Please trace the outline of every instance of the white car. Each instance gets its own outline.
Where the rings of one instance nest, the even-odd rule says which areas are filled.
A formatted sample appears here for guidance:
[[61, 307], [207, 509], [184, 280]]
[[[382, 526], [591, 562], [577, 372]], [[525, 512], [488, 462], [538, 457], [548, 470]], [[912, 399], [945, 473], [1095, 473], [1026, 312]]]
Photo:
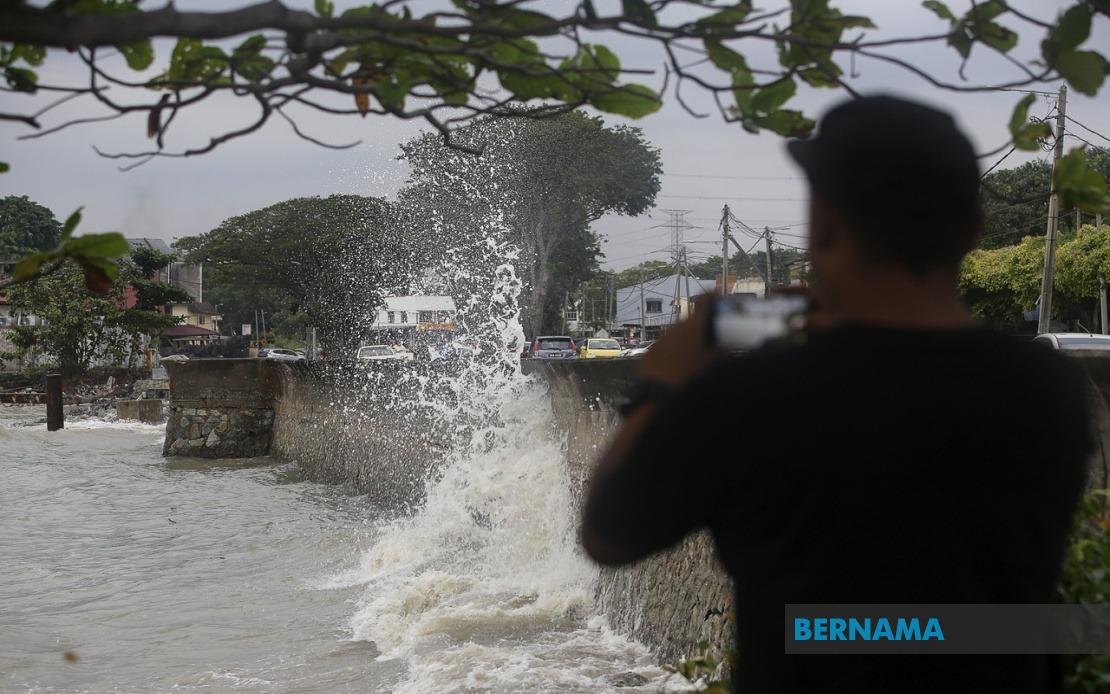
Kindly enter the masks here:
[[627, 349], [622, 353], [621, 357], [632, 357], [641, 356], [649, 350], [655, 341], [648, 341]]
[[371, 345], [358, 348], [356, 359], [360, 361], [412, 361], [414, 357], [413, 353], [403, 348], [398, 348], [388, 345]]
[[1083, 333], [1045, 333], [1037, 336], [1033, 341], [1046, 343], [1054, 349], [1065, 351], [1110, 351], [1110, 335]]
[[305, 362], [305, 356], [293, 350], [281, 348], [272, 348], [267, 351], [265, 358], [267, 359], [292, 362]]

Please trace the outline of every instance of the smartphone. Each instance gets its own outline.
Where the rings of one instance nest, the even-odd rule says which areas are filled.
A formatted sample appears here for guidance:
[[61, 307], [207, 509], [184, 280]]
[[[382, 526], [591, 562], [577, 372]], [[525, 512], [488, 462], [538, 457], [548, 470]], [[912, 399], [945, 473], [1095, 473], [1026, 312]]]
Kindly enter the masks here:
[[745, 294], [736, 294], [717, 297], [713, 304], [713, 314], [710, 323], [710, 344], [725, 350], [746, 350], [758, 348], [770, 341], [782, 339], [801, 332], [804, 316], [809, 308], [809, 299], [803, 296], [785, 295], [762, 298]]

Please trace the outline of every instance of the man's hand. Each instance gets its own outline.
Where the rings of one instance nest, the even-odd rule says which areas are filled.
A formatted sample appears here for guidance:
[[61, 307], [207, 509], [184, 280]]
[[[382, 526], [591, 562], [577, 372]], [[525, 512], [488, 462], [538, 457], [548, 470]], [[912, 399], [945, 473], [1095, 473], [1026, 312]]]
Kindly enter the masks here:
[[641, 358], [637, 373], [640, 378], [659, 382], [676, 387], [684, 386], [718, 357], [722, 353], [708, 343], [709, 323], [712, 319], [713, 295], [705, 294], [693, 299], [694, 309], [693, 316], [677, 324], [666, 332]]

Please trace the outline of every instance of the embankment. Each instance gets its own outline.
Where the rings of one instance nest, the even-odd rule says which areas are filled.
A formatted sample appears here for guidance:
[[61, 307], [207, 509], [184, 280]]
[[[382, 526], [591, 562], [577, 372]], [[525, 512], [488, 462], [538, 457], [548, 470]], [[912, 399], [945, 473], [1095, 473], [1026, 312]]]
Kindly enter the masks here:
[[[300, 465], [309, 477], [321, 481], [348, 484], [385, 502], [409, 505], [420, 499], [428, 473], [445, 458], [455, 433], [453, 418], [444, 415], [457, 405], [462, 382], [441, 378], [443, 365], [379, 364], [370, 369], [350, 364], [291, 365], [252, 359], [212, 359], [167, 364], [171, 379], [171, 403], [164, 454], [210, 457], [245, 457], [270, 454]], [[710, 540], [704, 533], [689, 537], [680, 547], [657, 555], [631, 568], [601, 570], [595, 600], [613, 627], [653, 647], [663, 661], [692, 652], [700, 640], [727, 644], [731, 592], [729, 581], [715, 561]], [[580, 498], [591, 465], [616, 424], [615, 404], [632, 378], [633, 360], [528, 362], [524, 371], [548, 384], [552, 409], [552, 428], [566, 436], [565, 459], [575, 498]], [[1076, 357], [1088, 375], [1092, 425], [1098, 444], [1091, 463], [1091, 487], [1110, 487], [1110, 357]]]

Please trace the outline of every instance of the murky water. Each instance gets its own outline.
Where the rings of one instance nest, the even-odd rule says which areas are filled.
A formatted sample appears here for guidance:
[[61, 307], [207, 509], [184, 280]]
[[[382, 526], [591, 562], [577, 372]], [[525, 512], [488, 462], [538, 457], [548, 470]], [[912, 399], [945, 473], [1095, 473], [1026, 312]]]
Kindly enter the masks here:
[[408, 518], [385, 518], [369, 499], [298, 479], [297, 471], [269, 460], [221, 462], [161, 458], [162, 428], [91, 420], [69, 422], [64, 432], [46, 433], [40, 408], [0, 408], [0, 691], [86, 692], [207, 691], [292, 692], [593, 692], [616, 691], [613, 677], [634, 671], [651, 682], [624, 692], [656, 691], [668, 685], [644, 648], [608, 631], [591, 607], [594, 570], [576, 551], [555, 442], [537, 442], [537, 431], [520, 422], [506, 444], [449, 470], [430, 488], [425, 508]]

